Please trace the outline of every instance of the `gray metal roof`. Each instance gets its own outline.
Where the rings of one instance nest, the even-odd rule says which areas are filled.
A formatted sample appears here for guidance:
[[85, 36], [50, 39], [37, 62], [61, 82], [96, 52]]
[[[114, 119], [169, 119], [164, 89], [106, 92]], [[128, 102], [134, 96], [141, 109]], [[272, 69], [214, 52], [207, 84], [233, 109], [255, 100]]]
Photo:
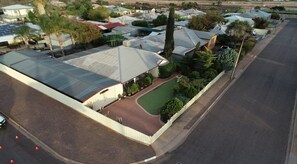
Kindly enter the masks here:
[[73, 55], [73, 58], [63, 59], [65, 63], [93, 72], [100, 75], [105, 76], [117, 81], [124, 83], [156, 67], [162, 63], [167, 62], [167, 60], [160, 56], [155, 53], [138, 49], [122, 46], [117, 47], [113, 48], [107, 50], [94, 52], [96, 49], [86, 51], [77, 53]]
[[86, 70], [72, 66], [55, 59], [53, 59], [41, 53], [38, 53], [34, 51], [22, 51], [18, 52], [11, 52], [4, 55], [0, 57], [0, 62], [5, 65], [10, 67], [48, 86], [69, 96], [81, 102], [85, 101], [101, 90], [105, 88], [119, 83], [119, 82], [104, 76], [96, 74]]

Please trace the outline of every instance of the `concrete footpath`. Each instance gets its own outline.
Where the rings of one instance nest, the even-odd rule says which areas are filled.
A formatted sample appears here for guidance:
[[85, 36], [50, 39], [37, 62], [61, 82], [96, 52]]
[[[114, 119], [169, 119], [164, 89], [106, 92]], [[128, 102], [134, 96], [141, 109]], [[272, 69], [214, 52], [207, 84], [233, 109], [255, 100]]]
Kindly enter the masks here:
[[234, 80], [230, 80], [230, 73], [227, 73], [220, 79], [200, 98], [179, 118], [175, 122], [163, 135], [152, 144], [152, 146], [156, 153], [156, 156], [151, 159], [155, 159], [163, 155], [167, 152], [173, 151], [175, 149], [185, 141], [187, 137], [191, 132], [193, 128], [203, 120], [203, 119], [211, 109], [214, 104], [220, 99], [228, 89], [253, 61], [269, 43], [274, 37], [288, 22], [286, 21], [277, 26], [276, 30], [272, 32], [272, 33], [268, 35], [262, 40], [258, 42], [251, 52], [246, 55], [239, 63], [236, 69], [235, 76]]

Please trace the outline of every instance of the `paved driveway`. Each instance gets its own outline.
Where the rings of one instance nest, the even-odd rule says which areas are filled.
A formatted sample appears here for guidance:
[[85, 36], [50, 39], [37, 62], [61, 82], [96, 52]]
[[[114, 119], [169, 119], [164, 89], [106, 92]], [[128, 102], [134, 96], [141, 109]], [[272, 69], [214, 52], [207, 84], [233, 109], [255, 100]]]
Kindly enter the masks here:
[[116, 133], [96, 122], [86, 117], [66, 106], [29, 87], [1, 72], [0, 73], [0, 111], [4, 113], [13, 119], [34, 135], [61, 155], [74, 160], [86, 163], [129, 163], [145, 159], [154, 155], [154, 151], [150, 146], [146, 146], [132, 141]]
[[164, 79], [156, 79], [154, 80], [152, 85], [148, 87], [134, 95], [130, 97], [127, 97], [109, 106], [105, 109], [103, 110], [103, 114], [115, 120], [117, 120], [117, 118], [122, 118], [122, 123], [127, 126], [137, 130], [147, 135], [151, 136], [161, 128], [163, 124], [160, 120], [160, 116], [152, 115], [146, 112], [141, 106], [137, 104], [137, 99], [143, 95], [144, 94], [152, 90], [167, 81], [176, 76], [174, 75], [173, 74], [170, 78]]

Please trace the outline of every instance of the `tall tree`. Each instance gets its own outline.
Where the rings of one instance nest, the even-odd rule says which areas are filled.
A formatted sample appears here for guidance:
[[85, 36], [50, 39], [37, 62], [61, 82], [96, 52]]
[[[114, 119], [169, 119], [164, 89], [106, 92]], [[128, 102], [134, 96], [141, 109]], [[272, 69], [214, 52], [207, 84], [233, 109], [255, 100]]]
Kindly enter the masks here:
[[169, 15], [166, 28], [166, 36], [165, 41], [164, 50], [163, 54], [165, 58], [169, 58], [171, 56], [174, 49], [174, 12], [175, 14], [174, 8], [172, 5], [170, 8]]
[[96, 21], [101, 21], [108, 17], [109, 16], [109, 12], [107, 8], [103, 7], [98, 7], [98, 8], [90, 10], [88, 14], [88, 19]]
[[49, 44], [51, 52], [53, 51], [53, 49], [50, 35], [53, 34], [52, 26], [51, 21], [49, 17], [45, 15], [41, 15], [43, 16], [39, 16], [38, 19], [37, 23], [40, 27], [42, 31], [43, 31], [45, 35], [45, 39], [48, 44]]
[[218, 23], [223, 22], [224, 19], [218, 11], [212, 10], [206, 14], [204, 15], [200, 15], [194, 16], [190, 19], [189, 24], [189, 28], [196, 30], [205, 31], [209, 31], [209, 30], [214, 28]]
[[46, 13], [45, 10], [45, 6], [48, 2], [50, 0], [33, 0], [33, 3], [36, 7], [39, 15], [44, 15]]
[[244, 36], [251, 33], [252, 29], [252, 28], [249, 24], [248, 22], [244, 21], [239, 21], [237, 20], [235, 21], [228, 25], [228, 26], [226, 30], [227, 33], [231, 36], [232, 36], [234, 41], [235, 41], [235, 46], [238, 43], [240, 43]]

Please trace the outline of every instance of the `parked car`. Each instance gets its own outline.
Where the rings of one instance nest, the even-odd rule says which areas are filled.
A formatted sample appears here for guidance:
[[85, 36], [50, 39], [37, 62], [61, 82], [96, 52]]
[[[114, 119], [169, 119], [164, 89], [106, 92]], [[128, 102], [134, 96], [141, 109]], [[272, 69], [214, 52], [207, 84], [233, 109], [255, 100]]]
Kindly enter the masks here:
[[7, 123], [6, 117], [1, 113], [0, 114], [0, 128], [4, 127]]

